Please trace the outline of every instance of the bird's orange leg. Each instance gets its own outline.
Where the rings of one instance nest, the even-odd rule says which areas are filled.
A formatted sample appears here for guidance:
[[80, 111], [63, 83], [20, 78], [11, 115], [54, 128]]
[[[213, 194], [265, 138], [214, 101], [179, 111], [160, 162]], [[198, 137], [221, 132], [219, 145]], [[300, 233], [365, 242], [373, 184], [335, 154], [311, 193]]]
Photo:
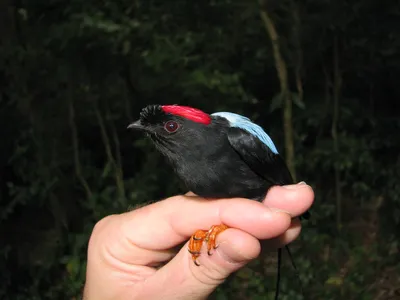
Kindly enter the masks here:
[[207, 243], [207, 251], [208, 255], [211, 255], [211, 249], [215, 249], [219, 246], [217, 245], [216, 244], [216, 238], [218, 234], [222, 232], [228, 228], [229, 227], [223, 224], [219, 224], [221, 225], [215, 225], [211, 226], [211, 227], [207, 233], [205, 240]]
[[189, 242], [189, 247], [188, 251], [192, 254], [192, 258], [195, 264], [198, 266], [197, 259], [200, 255], [203, 242], [204, 240], [207, 244], [207, 251], [208, 255], [211, 255], [211, 249], [215, 249], [219, 246], [216, 243], [216, 238], [218, 234], [222, 232], [229, 227], [223, 224], [219, 225], [212, 225], [208, 231], [200, 230], [196, 231], [192, 236]]
[[200, 255], [202, 244], [206, 237], [207, 233], [206, 231], [202, 230], [197, 230], [191, 237], [189, 243], [188, 251], [191, 253], [193, 262], [198, 266], [199, 266], [196, 259], [200, 256]]

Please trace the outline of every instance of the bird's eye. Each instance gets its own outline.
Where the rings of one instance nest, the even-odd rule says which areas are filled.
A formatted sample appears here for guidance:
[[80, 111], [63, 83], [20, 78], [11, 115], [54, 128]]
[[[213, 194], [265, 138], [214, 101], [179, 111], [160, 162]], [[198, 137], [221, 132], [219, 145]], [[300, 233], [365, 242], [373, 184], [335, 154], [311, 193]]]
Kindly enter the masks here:
[[177, 122], [173, 121], [169, 121], [165, 123], [164, 128], [167, 132], [172, 133], [176, 132], [178, 130], [179, 126], [179, 124]]

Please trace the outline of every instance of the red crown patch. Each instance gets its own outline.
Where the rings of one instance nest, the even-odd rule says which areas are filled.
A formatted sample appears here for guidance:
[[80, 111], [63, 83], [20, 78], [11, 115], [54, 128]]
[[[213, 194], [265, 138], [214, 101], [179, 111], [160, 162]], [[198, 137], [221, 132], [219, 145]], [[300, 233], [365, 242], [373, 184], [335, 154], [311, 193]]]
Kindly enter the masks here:
[[165, 105], [161, 107], [163, 108], [162, 109], [165, 113], [169, 113], [173, 115], [180, 116], [192, 121], [203, 124], [207, 125], [211, 123], [211, 119], [210, 115], [198, 109], [192, 108], [193, 107], [174, 105]]

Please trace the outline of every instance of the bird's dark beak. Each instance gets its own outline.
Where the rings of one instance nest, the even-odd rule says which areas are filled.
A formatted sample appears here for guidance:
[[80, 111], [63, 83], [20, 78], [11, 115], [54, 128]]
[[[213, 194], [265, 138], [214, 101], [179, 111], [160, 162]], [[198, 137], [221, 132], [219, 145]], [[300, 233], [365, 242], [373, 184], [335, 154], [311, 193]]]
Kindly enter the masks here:
[[143, 125], [140, 120], [138, 120], [132, 123], [127, 127], [128, 129], [139, 130], [145, 130], [146, 128], [147, 127]]

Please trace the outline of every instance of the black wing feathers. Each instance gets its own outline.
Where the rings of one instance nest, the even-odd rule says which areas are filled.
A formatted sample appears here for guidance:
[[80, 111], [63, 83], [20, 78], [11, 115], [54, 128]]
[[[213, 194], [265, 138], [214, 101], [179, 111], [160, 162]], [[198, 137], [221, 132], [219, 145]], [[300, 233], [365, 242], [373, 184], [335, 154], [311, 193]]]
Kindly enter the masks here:
[[259, 139], [243, 129], [233, 127], [228, 130], [228, 139], [231, 145], [251, 169], [261, 177], [271, 183], [271, 185], [281, 185], [292, 184], [293, 182], [291, 175], [284, 161], [280, 155], [272, 152], [267, 145], [266, 145]]
[[[244, 161], [254, 172], [267, 181], [271, 183], [271, 186], [276, 185], [286, 185], [294, 183], [291, 175], [282, 157], [278, 154], [272, 152], [267, 145], [266, 145], [259, 139], [243, 129], [233, 127], [228, 130], [228, 139], [231, 145]], [[311, 214], [307, 211], [299, 218], [309, 219]]]

